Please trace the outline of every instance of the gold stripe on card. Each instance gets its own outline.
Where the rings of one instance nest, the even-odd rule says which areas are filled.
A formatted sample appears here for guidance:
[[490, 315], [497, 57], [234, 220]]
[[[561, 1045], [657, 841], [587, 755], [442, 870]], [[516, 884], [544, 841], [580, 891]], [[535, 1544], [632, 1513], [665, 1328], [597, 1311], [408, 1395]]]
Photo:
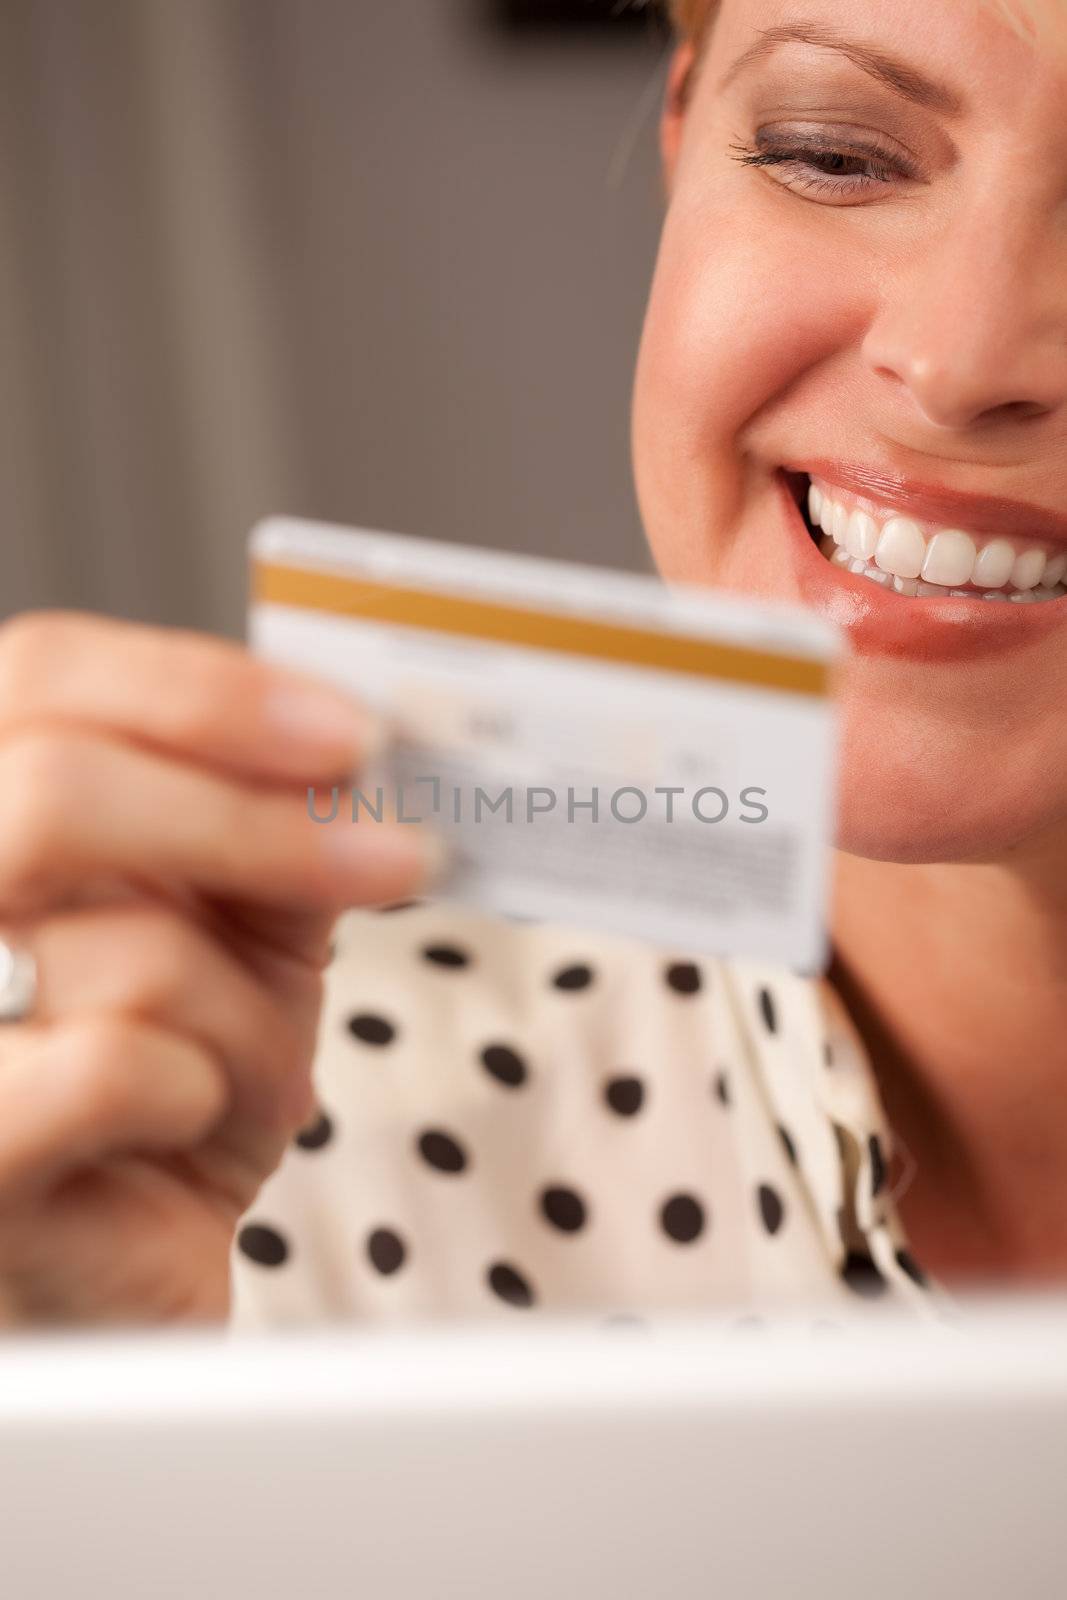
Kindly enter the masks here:
[[828, 669], [825, 663], [700, 638], [533, 609], [270, 563], [253, 563], [252, 588], [254, 601], [354, 617], [461, 637], [822, 697], [828, 692]]

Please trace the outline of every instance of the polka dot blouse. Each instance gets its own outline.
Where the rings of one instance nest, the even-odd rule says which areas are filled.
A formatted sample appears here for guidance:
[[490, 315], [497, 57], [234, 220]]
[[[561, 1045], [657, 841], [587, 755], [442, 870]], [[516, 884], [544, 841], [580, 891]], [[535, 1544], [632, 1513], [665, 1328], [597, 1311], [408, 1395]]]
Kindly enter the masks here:
[[907, 1247], [887, 1183], [890, 1139], [867, 1059], [839, 999], [828, 984], [758, 964], [677, 958], [645, 945], [549, 926], [503, 922], [438, 903], [344, 917], [327, 985], [316, 1069], [319, 1109], [241, 1224], [234, 1252], [234, 1324], [252, 1326], [332, 1319], [384, 1320], [561, 1313], [614, 1317], [697, 1309], [757, 1312], [807, 1303], [877, 1298], [934, 1309], [929, 1286]]

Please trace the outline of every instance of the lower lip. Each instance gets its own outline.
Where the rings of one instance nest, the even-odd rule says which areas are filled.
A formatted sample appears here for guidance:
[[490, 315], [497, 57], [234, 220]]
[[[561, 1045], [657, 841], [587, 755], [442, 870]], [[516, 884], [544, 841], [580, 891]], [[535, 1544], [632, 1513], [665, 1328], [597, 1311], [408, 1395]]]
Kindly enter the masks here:
[[843, 630], [860, 653], [926, 661], [960, 661], [1009, 652], [1037, 642], [1062, 628], [1067, 618], [1064, 602], [1050, 601], [1037, 604], [996, 603], [982, 600], [918, 598], [888, 593], [881, 585], [830, 563], [815, 544], [783, 472], [776, 477], [790, 533], [790, 548], [798, 590], [804, 603]]

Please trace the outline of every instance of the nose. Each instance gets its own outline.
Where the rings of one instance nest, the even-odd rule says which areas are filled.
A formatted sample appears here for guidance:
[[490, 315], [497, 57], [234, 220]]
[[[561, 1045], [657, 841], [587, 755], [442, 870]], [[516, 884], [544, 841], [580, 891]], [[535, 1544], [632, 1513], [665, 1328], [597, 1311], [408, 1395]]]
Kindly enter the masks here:
[[991, 218], [988, 212], [964, 227], [958, 214], [934, 245], [915, 250], [903, 272], [887, 279], [882, 301], [863, 343], [863, 359], [878, 378], [895, 387], [926, 424], [939, 429], [960, 431], [1001, 422], [1067, 413], [1067, 256], [1062, 236], [1050, 240], [1047, 217], [1040, 239], [1016, 217]]

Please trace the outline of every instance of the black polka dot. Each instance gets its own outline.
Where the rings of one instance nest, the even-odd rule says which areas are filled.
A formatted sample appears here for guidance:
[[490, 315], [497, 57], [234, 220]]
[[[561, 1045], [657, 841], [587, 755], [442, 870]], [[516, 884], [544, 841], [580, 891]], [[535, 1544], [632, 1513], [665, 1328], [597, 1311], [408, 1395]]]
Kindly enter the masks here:
[[925, 1288], [929, 1286], [929, 1281], [926, 1274], [909, 1251], [902, 1247], [897, 1250], [895, 1254], [896, 1261], [901, 1270], [919, 1286]]
[[689, 1194], [677, 1194], [668, 1199], [661, 1209], [660, 1220], [663, 1230], [670, 1238], [679, 1243], [691, 1243], [700, 1236], [705, 1227], [705, 1211], [699, 1200]]
[[559, 990], [573, 992], [582, 990], [590, 986], [594, 979], [593, 971], [587, 964], [574, 964], [558, 970], [552, 980], [554, 986]]
[[834, 1064], [832, 1047], [830, 1041], [824, 1041], [823, 1050], [824, 1060], [825, 1064], [828, 1068], [832, 1068]]
[[527, 1081], [528, 1069], [522, 1057], [511, 1047], [500, 1044], [492, 1044], [482, 1050], [480, 1058], [483, 1065], [493, 1078], [507, 1087], [519, 1087]]
[[692, 962], [677, 962], [667, 968], [665, 975], [667, 985], [678, 994], [687, 996], [699, 992], [702, 986], [702, 979], [700, 971]]
[[587, 1208], [580, 1195], [572, 1189], [562, 1186], [550, 1186], [542, 1192], [540, 1200], [541, 1211], [547, 1221], [561, 1231], [571, 1233], [579, 1231], [587, 1221]]
[[847, 1255], [840, 1272], [842, 1279], [853, 1292], [864, 1298], [875, 1298], [884, 1294], [887, 1288], [887, 1282], [871, 1257], [851, 1250]]
[[435, 1169], [448, 1174], [456, 1174], [462, 1172], [468, 1164], [468, 1158], [460, 1144], [450, 1135], [440, 1130], [427, 1130], [418, 1137], [418, 1149], [424, 1160]]
[[645, 1087], [641, 1079], [634, 1076], [618, 1076], [610, 1079], [605, 1085], [604, 1097], [611, 1110], [623, 1117], [635, 1116], [641, 1110], [645, 1100]]
[[773, 1236], [778, 1232], [782, 1224], [785, 1212], [784, 1204], [777, 1190], [765, 1182], [758, 1187], [758, 1202], [761, 1218], [767, 1233]]
[[842, 1125], [834, 1123], [833, 1129], [840, 1159], [843, 1164], [848, 1166], [850, 1162], [850, 1153], [851, 1145], [850, 1136]]
[[396, 1027], [382, 1016], [370, 1013], [360, 1013], [350, 1017], [347, 1024], [349, 1032], [360, 1042], [376, 1046], [385, 1046], [392, 1042], [396, 1035]]
[[449, 969], [462, 969], [471, 964], [471, 957], [467, 952], [456, 946], [443, 945], [429, 945], [423, 948], [422, 953], [424, 959], [434, 965]]
[[390, 913], [401, 912], [417, 908], [420, 902], [416, 900], [408, 899], [384, 905], [378, 908], [381, 913]]
[[728, 1077], [725, 1072], [720, 1071], [713, 1081], [713, 1093], [723, 1106], [728, 1107], [731, 1103], [731, 1091]]
[[798, 1164], [798, 1156], [795, 1143], [789, 1131], [780, 1124], [777, 1131], [787, 1157], [791, 1164], [795, 1166]]
[[766, 1027], [771, 1034], [775, 1034], [777, 1030], [777, 1013], [774, 999], [771, 992], [764, 987], [759, 990], [758, 1000], [760, 1012]]
[[240, 1250], [247, 1258], [261, 1266], [275, 1268], [282, 1266], [290, 1256], [289, 1246], [281, 1234], [274, 1228], [260, 1224], [246, 1224], [237, 1235], [237, 1243]]
[[371, 1232], [366, 1241], [366, 1252], [371, 1263], [378, 1272], [384, 1276], [392, 1275], [402, 1267], [407, 1255], [406, 1247], [397, 1233], [390, 1229], [382, 1227]]
[[329, 1143], [333, 1136], [334, 1128], [331, 1118], [324, 1112], [320, 1112], [316, 1120], [299, 1132], [295, 1138], [295, 1144], [303, 1151], [318, 1151]]
[[490, 1267], [487, 1273], [487, 1282], [492, 1292], [500, 1299], [511, 1305], [522, 1308], [530, 1307], [534, 1302], [534, 1291], [527, 1279], [515, 1268], [507, 1263], [497, 1262]]
[[881, 1145], [877, 1135], [871, 1134], [868, 1143], [872, 1171], [871, 1180], [872, 1196], [877, 1196], [884, 1186], [886, 1178], [886, 1165]]

